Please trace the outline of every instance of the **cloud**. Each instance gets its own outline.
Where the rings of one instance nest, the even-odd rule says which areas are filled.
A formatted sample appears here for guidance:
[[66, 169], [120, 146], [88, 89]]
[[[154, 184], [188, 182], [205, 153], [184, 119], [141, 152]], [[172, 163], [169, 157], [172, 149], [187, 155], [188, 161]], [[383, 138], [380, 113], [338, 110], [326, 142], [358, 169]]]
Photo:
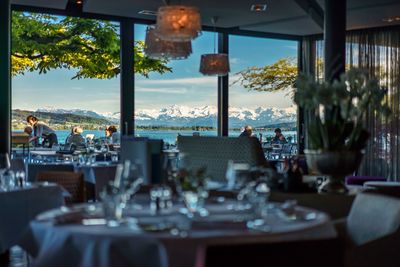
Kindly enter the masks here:
[[298, 48], [298, 46], [296, 45], [287, 45], [283, 47], [290, 49], [295, 50], [299, 49]]
[[214, 85], [214, 87], [217, 83], [217, 78], [215, 77], [187, 77], [185, 78], [165, 79], [153, 79], [139, 80], [138, 79], [137, 84], [145, 85], [149, 84], [150, 85], [177, 85], [175, 84], [182, 85], [182, 84], [189, 85], [202, 85], [200, 86], [209, 85]]
[[139, 87], [139, 86], [135, 88], [136, 93], [137, 92], [146, 93], [152, 93], [171, 94], [183, 94], [187, 93], [187, 89], [185, 88], [175, 88], [161, 87], [157, 88], [147, 87]]
[[235, 65], [242, 63], [241, 62], [241, 60], [242, 59], [233, 57], [229, 59], [230, 63], [230, 64]]

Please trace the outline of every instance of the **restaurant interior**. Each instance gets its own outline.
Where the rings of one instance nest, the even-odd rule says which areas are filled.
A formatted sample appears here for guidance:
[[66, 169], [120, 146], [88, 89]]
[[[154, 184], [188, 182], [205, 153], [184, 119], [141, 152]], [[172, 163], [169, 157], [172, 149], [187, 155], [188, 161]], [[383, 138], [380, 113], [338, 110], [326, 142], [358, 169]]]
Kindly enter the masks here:
[[[400, 148], [400, 9], [399, 0], [217, 0], [0, 0], [0, 267], [23, 266], [52, 267], [133, 267], [338, 266], [400, 266]], [[12, 15], [15, 11], [21, 14], [39, 14], [113, 22], [118, 32], [117, 60], [111, 68], [119, 83], [119, 125], [106, 129], [106, 137], [97, 143], [85, 138], [82, 142], [60, 145], [52, 139], [53, 132], [28, 115], [27, 122], [32, 126], [30, 133], [13, 130], [12, 88], [14, 58], [19, 57], [12, 47], [21, 41], [12, 39]], [[178, 135], [173, 145], [162, 140], [138, 135], [135, 113], [138, 87], [135, 75], [147, 67], [142, 64], [161, 64], [169, 60], [186, 60], [192, 52], [192, 41], [206, 32], [213, 36], [212, 53], [202, 54], [198, 68], [201, 75], [215, 77], [215, 93], [217, 105], [215, 136], [206, 136], [196, 129], [191, 136]], [[294, 76], [288, 77], [284, 69], [270, 73], [271, 67], [250, 74], [250, 87], [259, 86], [267, 91], [277, 85], [289, 87], [297, 111], [295, 138], [288, 143], [277, 128], [274, 137], [266, 142], [261, 135], [253, 135], [251, 126], [244, 127], [239, 137], [230, 135], [231, 84], [234, 76], [232, 50], [234, 36], [291, 41], [296, 44], [297, 57]], [[29, 60], [46, 60], [39, 50], [29, 49], [31, 39], [43, 44], [48, 42], [45, 35], [22, 35], [25, 29], [19, 27], [19, 35], [26, 43], [24, 49], [30, 53]], [[136, 52], [135, 25], [146, 26], [146, 37], [143, 53]], [[94, 54], [90, 42], [100, 29], [92, 29], [93, 34], [80, 35], [89, 43], [78, 43], [74, 49]], [[90, 67], [95, 69], [109, 59], [101, 56]], [[70, 68], [66, 60], [53, 68]], [[257, 57], [269, 57], [257, 51], [252, 51]]]

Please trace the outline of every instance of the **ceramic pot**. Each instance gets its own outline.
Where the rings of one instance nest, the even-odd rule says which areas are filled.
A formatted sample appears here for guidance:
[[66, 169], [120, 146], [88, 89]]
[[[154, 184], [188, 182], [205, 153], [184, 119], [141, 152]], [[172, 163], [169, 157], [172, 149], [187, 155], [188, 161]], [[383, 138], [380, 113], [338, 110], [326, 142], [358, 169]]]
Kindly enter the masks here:
[[319, 174], [328, 176], [328, 179], [319, 187], [319, 192], [324, 193], [344, 194], [348, 192], [348, 190], [345, 185], [345, 177], [355, 172], [358, 168], [362, 160], [363, 156], [362, 152], [358, 150], [327, 151], [315, 150], [305, 150], [305, 152], [307, 163], [311, 169], [318, 172]]

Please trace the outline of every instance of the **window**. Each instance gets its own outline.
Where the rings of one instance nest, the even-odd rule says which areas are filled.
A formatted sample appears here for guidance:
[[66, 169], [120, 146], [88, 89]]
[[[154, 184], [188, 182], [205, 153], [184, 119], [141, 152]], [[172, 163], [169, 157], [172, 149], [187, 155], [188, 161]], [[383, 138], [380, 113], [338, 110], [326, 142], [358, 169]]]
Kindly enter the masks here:
[[[295, 142], [297, 133], [296, 131], [297, 109], [294, 105], [291, 96], [291, 87], [284, 86], [284, 89], [272, 92], [257, 91], [255, 86], [260, 81], [253, 77], [259, 77], [259, 75], [253, 76], [254, 72], [254, 68], [261, 68], [265, 66], [274, 64], [280, 68], [285, 68], [290, 70], [292, 81], [297, 74], [297, 42], [271, 39], [238, 36], [232, 35], [230, 38], [230, 52], [231, 72], [229, 94], [229, 136], [238, 136], [242, 128], [246, 125], [250, 125], [254, 128], [254, 132], [258, 137], [261, 133], [264, 142], [274, 136], [274, 128], [281, 128], [284, 135], [289, 142]], [[249, 88], [245, 88], [245, 85], [249, 85], [247, 78], [243, 81], [243, 77], [250, 77], [242, 74], [250, 68], [249, 73], [255, 83]], [[276, 77], [281, 74], [279, 72], [272, 76]], [[271, 86], [272, 91], [279, 87]]]
[[[172, 68], [171, 72], [160, 74], [156, 72], [151, 72], [148, 78], [135, 73], [135, 133], [137, 136], [163, 139], [165, 143], [174, 144], [178, 134], [183, 135], [192, 135], [193, 133], [208, 136], [217, 135], [217, 78], [204, 76], [199, 72], [200, 56], [205, 53], [212, 53], [213, 49], [213, 33], [207, 32], [203, 32], [203, 34], [192, 42], [193, 49], [193, 53], [188, 59], [180, 60], [170, 60], [166, 65]], [[145, 40], [146, 25], [135, 25], [135, 41]]]
[[119, 66], [119, 24], [111, 22], [95, 20], [22, 12], [13, 12], [12, 53], [12, 67], [13, 71], [12, 88], [12, 131], [22, 131], [27, 124], [26, 117], [32, 114], [55, 130], [60, 143], [64, 143], [73, 126], [79, 126], [84, 130], [83, 135], [94, 134], [96, 138], [104, 136], [104, 129], [106, 125], [119, 125], [120, 85], [115, 71]]

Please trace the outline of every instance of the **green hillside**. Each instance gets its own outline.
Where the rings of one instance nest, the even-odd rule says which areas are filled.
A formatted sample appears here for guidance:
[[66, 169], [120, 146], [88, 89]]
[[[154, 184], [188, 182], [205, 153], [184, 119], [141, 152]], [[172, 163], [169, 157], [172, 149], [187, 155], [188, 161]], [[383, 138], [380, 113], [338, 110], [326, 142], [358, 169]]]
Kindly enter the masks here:
[[53, 129], [58, 130], [67, 130], [74, 126], [79, 126], [86, 130], [93, 130], [104, 129], [104, 125], [114, 124], [108, 120], [71, 114], [63, 114], [44, 112], [35, 112], [24, 110], [17, 109], [12, 111], [12, 130], [23, 130], [26, 125], [26, 117], [31, 114], [35, 116], [40, 120], [52, 126]]

